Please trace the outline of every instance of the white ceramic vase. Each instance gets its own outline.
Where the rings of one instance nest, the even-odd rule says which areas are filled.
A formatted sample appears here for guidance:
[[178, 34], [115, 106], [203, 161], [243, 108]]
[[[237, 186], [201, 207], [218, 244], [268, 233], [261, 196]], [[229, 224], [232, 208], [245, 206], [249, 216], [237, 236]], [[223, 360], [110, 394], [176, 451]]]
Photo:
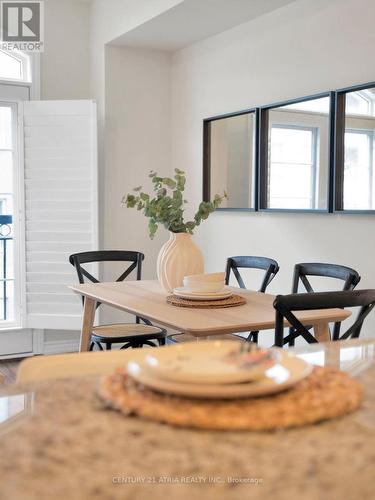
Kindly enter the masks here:
[[175, 288], [183, 285], [183, 279], [185, 275], [199, 274], [204, 272], [204, 261], [203, 254], [194, 242], [190, 234], [186, 233], [175, 233], [171, 232], [169, 240], [163, 245], [160, 251], [157, 262], [157, 276], [161, 285], [167, 292], [171, 292]]

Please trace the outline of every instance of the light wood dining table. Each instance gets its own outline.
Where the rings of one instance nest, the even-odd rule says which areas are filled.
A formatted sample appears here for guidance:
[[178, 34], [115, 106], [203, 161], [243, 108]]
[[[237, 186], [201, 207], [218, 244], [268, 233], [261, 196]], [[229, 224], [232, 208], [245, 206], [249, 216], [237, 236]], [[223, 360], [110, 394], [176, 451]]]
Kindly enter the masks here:
[[[175, 307], [166, 302], [167, 293], [156, 280], [142, 280], [108, 283], [92, 283], [76, 285], [69, 287], [78, 294], [84, 296], [84, 306], [80, 345], [80, 352], [87, 351], [93, 327], [96, 308], [98, 302], [149, 320], [162, 326], [199, 338], [217, 335], [273, 329], [275, 325], [275, 311], [273, 307], [274, 295], [268, 294], [233, 287], [233, 292], [246, 298], [246, 304], [237, 307], [204, 309]], [[350, 311], [339, 309], [325, 309], [327, 310], [304, 311], [295, 314], [304, 325], [313, 325], [315, 338], [320, 341], [326, 341], [330, 339], [329, 323], [343, 320], [350, 316]]]

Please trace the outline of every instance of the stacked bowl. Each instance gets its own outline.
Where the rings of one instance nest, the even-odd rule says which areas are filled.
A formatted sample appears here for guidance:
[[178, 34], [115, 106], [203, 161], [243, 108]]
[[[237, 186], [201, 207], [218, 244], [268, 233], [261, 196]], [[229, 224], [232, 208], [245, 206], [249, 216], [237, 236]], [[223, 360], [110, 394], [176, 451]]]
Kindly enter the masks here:
[[172, 291], [176, 296], [193, 300], [217, 300], [227, 298], [231, 296], [232, 292], [229, 287], [225, 286], [225, 272], [216, 272], [218, 273], [199, 274], [195, 275], [185, 276], [183, 280], [183, 287], [176, 288]]

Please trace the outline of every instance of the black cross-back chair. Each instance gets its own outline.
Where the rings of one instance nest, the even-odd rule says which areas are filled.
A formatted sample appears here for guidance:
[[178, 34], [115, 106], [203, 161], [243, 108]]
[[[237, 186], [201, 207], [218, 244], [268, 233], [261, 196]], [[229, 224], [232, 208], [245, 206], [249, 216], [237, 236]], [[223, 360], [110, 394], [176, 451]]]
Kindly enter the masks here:
[[[101, 350], [103, 350], [102, 344], [105, 344], [107, 350], [112, 349], [112, 344], [119, 343], [125, 344], [120, 349], [125, 349], [130, 347], [137, 348], [147, 344], [152, 347], [165, 344], [166, 330], [152, 325], [151, 321], [136, 316], [136, 324], [127, 323], [104, 325], [94, 327], [91, 335], [90, 352], [96, 346]], [[127, 262], [129, 265], [117, 279], [116, 282], [122, 282], [135, 270], [137, 280], [141, 280], [142, 268], [142, 263], [145, 255], [140, 252], [130, 251], [110, 250], [108, 251], [92, 251], [73, 254], [69, 257], [70, 263], [75, 267], [78, 277], [79, 283], [83, 284], [87, 280], [94, 283], [99, 283], [100, 281], [83, 267], [83, 264], [97, 263], [102, 262]], [[96, 306], [97, 309], [101, 304], [99, 301]], [[84, 303], [84, 296], [82, 300]]]
[[[342, 340], [359, 337], [363, 323], [366, 318], [375, 306], [375, 289], [357, 290], [331, 292], [306, 293], [285, 295], [278, 295], [273, 304], [276, 311], [275, 328], [275, 346], [281, 347], [290, 341], [291, 334], [294, 338], [301, 336], [309, 343], [314, 343], [318, 342], [317, 340], [301, 322], [297, 318], [293, 313], [297, 311], [326, 309], [335, 308], [346, 308], [359, 307], [360, 309], [356, 318], [350, 328], [336, 340]], [[293, 332], [284, 339], [284, 318], [290, 323], [293, 328]]]
[[[295, 265], [293, 278], [292, 293], [298, 293], [299, 283], [302, 283], [307, 293], [314, 293], [314, 290], [308, 278], [310, 276], [315, 276], [339, 279], [343, 281], [344, 283], [342, 290], [345, 291], [353, 290], [360, 281], [361, 277], [357, 271], [351, 268], [341, 265], [326, 263], [300, 263]], [[336, 322], [333, 327], [332, 334], [332, 340], [337, 340], [339, 337], [341, 324], [340, 322]], [[293, 331], [290, 328], [291, 339], [290, 346], [294, 345], [294, 340], [292, 335]]]
[[[246, 289], [246, 286], [238, 269], [257, 269], [265, 271], [260, 287], [258, 291], [264, 293], [270, 283], [279, 271], [279, 264], [273, 259], [256, 256], [234, 256], [227, 259], [225, 278], [225, 284], [228, 285], [230, 280], [231, 273], [233, 272], [240, 288]], [[248, 341], [258, 342], [258, 335], [259, 331], [251, 331], [246, 339]], [[237, 335], [235, 336], [243, 339], [243, 337]]]

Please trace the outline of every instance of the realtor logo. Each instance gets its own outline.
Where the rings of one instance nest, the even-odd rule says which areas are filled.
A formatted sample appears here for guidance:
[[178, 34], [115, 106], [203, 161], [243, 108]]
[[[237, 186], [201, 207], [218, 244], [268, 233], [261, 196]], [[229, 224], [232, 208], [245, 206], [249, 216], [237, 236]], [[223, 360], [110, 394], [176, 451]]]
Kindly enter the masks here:
[[1, 1], [1, 19], [2, 41], [0, 47], [4, 50], [18, 50], [30, 52], [39, 52], [43, 50], [44, 40], [44, 1], [25, 1], [21, 2], [12, 0]]

